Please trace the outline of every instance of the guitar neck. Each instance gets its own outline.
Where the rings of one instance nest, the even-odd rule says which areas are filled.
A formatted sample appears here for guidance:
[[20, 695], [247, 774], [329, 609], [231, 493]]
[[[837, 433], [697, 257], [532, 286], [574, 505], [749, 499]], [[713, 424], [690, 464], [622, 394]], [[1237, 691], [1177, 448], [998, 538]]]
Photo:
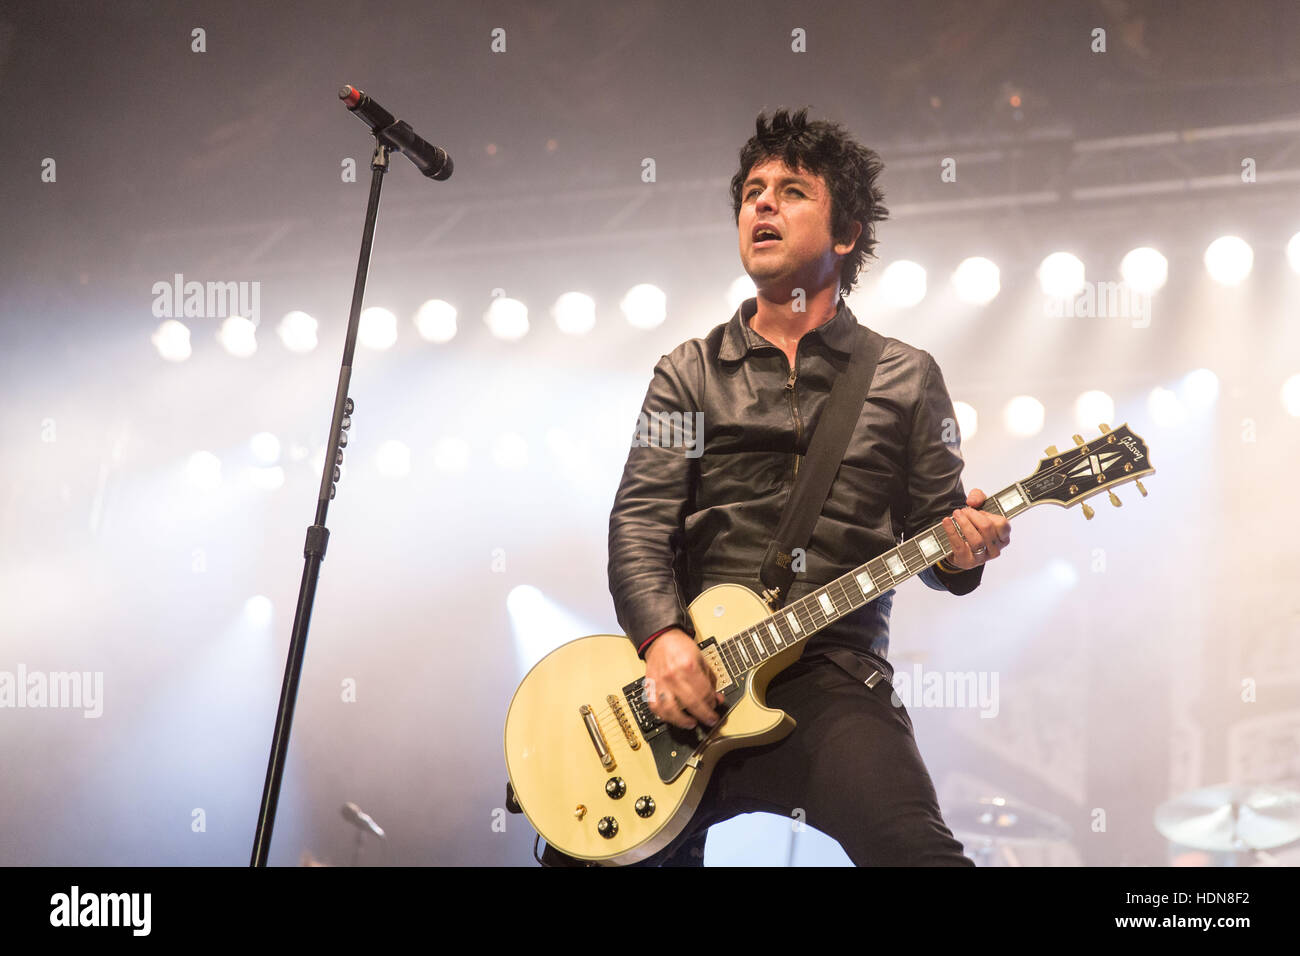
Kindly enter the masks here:
[[[879, 555], [741, 632], [716, 644], [733, 674], [742, 674], [792, 646], [801, 643], [845, 616], [863, 607], [900, 583], [918, 574], [954, 552], [941, 522], [894, 548]], [[1021, 483], [1017, 482], [988, 498], [980, 510], [1010, 518], [1033, 506]]]

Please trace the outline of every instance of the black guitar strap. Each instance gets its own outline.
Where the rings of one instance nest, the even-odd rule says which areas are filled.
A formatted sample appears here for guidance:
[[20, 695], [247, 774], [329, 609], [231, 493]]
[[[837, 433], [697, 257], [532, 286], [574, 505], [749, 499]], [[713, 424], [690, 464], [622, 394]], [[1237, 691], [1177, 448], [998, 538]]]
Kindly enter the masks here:
[[774, 540], [767, 550], [760, 572], [760, 578], [765, 589], [763, 596], [771, 609], [776, 610], [785, 603], [795, 576], [792, 566], [794, 550], [807, 547], [864, 405], [885, 341], [881, 335], [859, 324], [858, 336], [846, 370], [836, 379], [821, 415], [781, 517]]

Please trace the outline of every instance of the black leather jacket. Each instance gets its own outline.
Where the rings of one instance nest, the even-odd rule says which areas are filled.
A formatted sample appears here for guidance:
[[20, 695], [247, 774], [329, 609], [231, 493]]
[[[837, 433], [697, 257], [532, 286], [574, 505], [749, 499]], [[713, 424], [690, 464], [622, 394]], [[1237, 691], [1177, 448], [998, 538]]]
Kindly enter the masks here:
[[[686, 606], [708, 586], [738, 582], [760, 593], [759, 568], [836, 375], [847, 367], [857, 320], [843, 300], [834, 318], [800, 339], [793, 373], [785, 353], [748, 327], [757, 302], [749, 298], [728, 322], [679, 346], [659, 361], [648, 389], [610, 519], [608, 576], [618, 622], [637, 648], [651, 635], [672, 625], [694, 633]], [[865, 406], [807, 548], [806, 570], [798, 575], [787, 600], [797, 599], [965, 506], [955, 413], [940, 370], [930, 353], [887, 337]], [[893, 590], [810, 638], [805, 658], [839, 645], [885, 659]], [[964, 595], [979, 585], [983, 566], [953, 576], [929, 568], [919, 576], [930, 588]]]

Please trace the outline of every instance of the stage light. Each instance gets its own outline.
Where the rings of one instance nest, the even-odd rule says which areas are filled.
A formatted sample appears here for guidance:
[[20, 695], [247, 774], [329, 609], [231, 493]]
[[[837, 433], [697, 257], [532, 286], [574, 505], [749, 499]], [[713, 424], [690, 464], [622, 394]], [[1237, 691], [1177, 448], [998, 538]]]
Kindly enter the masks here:
[[521, 301], [506, 297], [495, 297], [488, 309], [484, 318], [493, 336], [506, 341], [517, 341], [529, 332], [528, 309]]
[[223, 321], [218, 334], [218, 339], [226, 350], [235, 357], [244, 358], [248, 357], [255, 353], [257, 347], [254, 324], [247, 318], [240, 316], [230, 316]]
[[1190, 409], [1203, 410], [1212, 406], [1218, 397], [1219, 389], [1219, 380], [1217, 375], [1209, 369], [1202, 368], [1189, 373], [1183, 379], [1179, 390], [1183, 404]]
[[1078, 581], [1078, 573], [1073, 564], [1061, 558], [1053, 558], [1048, 562], [1047, 569], [1049, 575], [1054, 582], [1065, 589], [1076, 585]]
[[528, 463], [529, 453], [527, 442], [522, 436], [512, 432], [500, 436], [494, 444], [492, 452], [493, 461], [500, 467], [507, 469], [517, 469], [525, 467]]
[[1132, 250], [1123, 257], [1120, 267], [1121, 275], [1125, 283], [1138, 293], [1153, 294], [1166, 284], [1168, 276], [1168, 261], [1159, 251], [1149, 247], [1140, 247]]
[[281, 448], [280, 442], [276, 436], [268, 432], [261, 432], [254, 435], [250, 440], [250, 449], [256, 461], [260, 464], [266, 466], [274, 465], [279, 459]]
[[292, 352], [303, 354], [311, 352], [318, 345], [318, 321], [303, 311], [291, 311], [284, 316], [277, 327], [277, 332], [284, 346]]
[[246, 622], [250, 625], [259, 629], [269, 627], [273, 618], [273, 604], [270, 599], [262, 595], [255, 595], [247, 600], [244, 605], [243, 612]]
[[594, 299], [586, 294], [574, 291], [562, 294], [557, 300], [552, 310], [557, 326], [561, 332], [571, 335], [582, 335], [588, 333], [594, 327], [596, 320]]
[[1152, 419], [1158, 426], [1171, 427], [1181, 424], [1186, 418], [1185, 408], [1175, 392], [1161, 387], [1155, 387], [1148, 396], [1148, 411]]
[[639, 284], [630, 289], [625, 295], [620, 304], [620, 308], [627, 320], [633, 327], [644, 330], [652, 329], [662, 324], [666, 318], [666, 294], [653, 284]]
[[387, 440], [382, 443], [376, 453], [376, 468], [380, 475], [391, 478], [403, 478], [409, 476], [411, 469], [411, 455], [410, 448], [402, 442], [394, 440]]
[[196, 451], [189, 456], [186, 469], [187, 475], [192, 484], [202, 491], [213, 491], [220, 487], [222, 479], [221, 472], [221, 463], [217, 456], [207, 451]]
[[359, 317], [358, 342], [367, 348], [374, 350], [387, 350], [395, 344], [397, 337], [397, 319], [393, 312], [381, 307], [370, 307], [363, 310]]
[[741, 275], [731, 282], [727, 294], [727, 301], [729, 310], [734, 313], [744, 301], [757, 296], [757, 289], [752, 279], [747, 275]]
[[1293, 271], [1300, 273], [1300, 231], [1292, 236], [1287, 245], [1286, 250], [1287, 259]]
[[438, 440], [433, 449], [434, 465], [437, 470], [445, 472], [463, 472], [468, 465], [470, 454], [469, 444], [464, 440], [457, 437], [451, 437]]
[[1080, 394], [1075, 403], [1075, 420], [1078, 427], [1085, 430], [1097, 429], [1100, 423], [1112, 424], [1115, 416], [1115, 402], [1105, 391], [1093, 390]]
[[1300, 373], [1289, 377], [1283, 384], [1281, 391], [1281, 397], [1285, 408], [1288, 414], [1294, 417], [1300, 417]]
[[1045, 409], [1041, 402], [1031, 396], [1023, 395], [1014, 398], [1004, 407], [1004, 425], [1010, 433], [1019, 437], [1028, 437], [1038, 434], [1044, 425]]
[[150, 338], [161, 357], [168, 361], [179, 362], [188, 359], [192, 353], [190, 338], [190, 330], [182, 323], [174, 319], [167, 319], [160, 324]]
[[964, 443], [974, 437], [978, 430], [978, 416], [974, 407], [963, 401], [957, 401], [953, 404], [961, 439]]
[[959, 299], [969, 304], [982, 305], [986, 304], [996, 297], [1000, 290], [1000, 268], [989, 259], [981, 257], [971, 257], [962, 261], [954, 271], [951, 278], [952, 284]]
[[906, 308], [916, 305], [925, 298], [927, 287], [925, 269], [917, 263], [909, 260], [899, 260], [888, 264], [881, 277], [880, 288], [885, 301], [889, 306], [897, 308]]
[[1055, 252], [1044, 258], [1037, 271], [1041, 292], [1054, 299], [1072, 299], [1084, 290], [1085, 278], [1085, 268], [1083, 262], [1071, 253], [1063, 252]]
[[448, 302], [438, 299], [431, 299], [422, 304], [416, 313], [415, 322], [419, 334], [427, 341], [441, 344], [453, 339], [457, 331], [457, 310]]
[[1217, 239], [1208, 246], [1204, 254], [1204, 263], [1211, 278], [1223, 285], [1234, 286], [1243, 281], [1251, 271], [1253, 263], [1253, 251], [1250, 245], [1237, 236], [1225, 236]]
[[581, 635], [595, 633], [596, 629], [588, 622], [577, 617], [532, 585], [517, 585], [508, 592], [505, 602], [514, 638], [520, 675], [525, 673], [549, 652]]

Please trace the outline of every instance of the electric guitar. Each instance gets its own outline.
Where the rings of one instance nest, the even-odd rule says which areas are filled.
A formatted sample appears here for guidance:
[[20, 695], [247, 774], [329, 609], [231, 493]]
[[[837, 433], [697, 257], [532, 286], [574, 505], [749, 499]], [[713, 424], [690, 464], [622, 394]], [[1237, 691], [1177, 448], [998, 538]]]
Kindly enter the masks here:
[[[788, 714], [763, 704], [769, 680], [800, 657], [809, 637], [953, 552], [941, 522], [774, 613], [751, 589], [728, 583], [704, 590], [688, 607], [698, 644], [725, 700], [714, 728], [681, 729], [656, 718], [648, 706], [644, 664], [626, 636], [602, 635], [579, 638], [556, 649], [535, 665], [521, 683], [510, 704], [505, 725], [505, 756], [512, 790], [529, 821], [548, 844], [571, 857], [604, 865], [624, 865], [641, 861], [667, 846], [687, 825], [721, 756], [734, 749], [771, 743], [788, 735], [796, 724]], [[1061, 452], [1051, 446], [1033, 474], [988, 497], [981, 510], [1011, 518], [1036, 505], [1050, 503], [1069, 508], [1107, 490], [1113, 505], [1121, 504], [1110, 488], [1133, 480], [1144, 497], [1141, 477], [1154, 473], [1145, 443], [1125, 425], [1113, 430], [1102, 424], [1100, 437], [1088, 442], [1074, 435], [1075, 447]], [[1091, 520], [1094, 509], [1083, 503], [1084, 515]]]

